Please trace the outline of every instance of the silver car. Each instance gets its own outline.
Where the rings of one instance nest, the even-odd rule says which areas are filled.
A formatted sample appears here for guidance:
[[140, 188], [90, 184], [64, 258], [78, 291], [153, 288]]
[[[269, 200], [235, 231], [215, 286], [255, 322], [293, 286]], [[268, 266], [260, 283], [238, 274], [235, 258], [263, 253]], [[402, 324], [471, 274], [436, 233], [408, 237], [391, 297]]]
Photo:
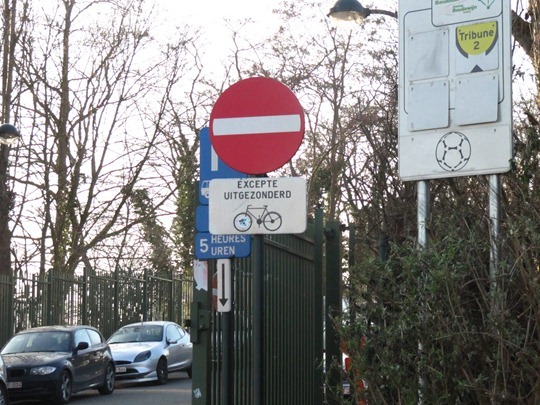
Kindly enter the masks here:
[[176, 323], [165, 321], [152, 321], [131, 324], [124, 326], [115, 332], [108, 340], [116, 367], [116, 379], [133, 382], [154, 381], [160, 384], [167, 383], [169, 373], [177, 371], [186, 371], [190, 379], [192, 375], [192, 346], [189, 333]]
[[1, 356], [0, 357], [0, 405], [8, 405], [9, 403], [6, 384], [7, 376], [6, 369], [5, 365]]

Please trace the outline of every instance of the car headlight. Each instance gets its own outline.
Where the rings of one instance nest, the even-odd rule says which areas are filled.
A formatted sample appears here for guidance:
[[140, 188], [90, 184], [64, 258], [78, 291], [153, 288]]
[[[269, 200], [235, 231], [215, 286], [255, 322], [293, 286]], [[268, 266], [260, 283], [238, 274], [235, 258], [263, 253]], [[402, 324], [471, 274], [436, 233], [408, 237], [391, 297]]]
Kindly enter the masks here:
[[48, 366], [43, 366], [39, 367], [35, 367], [30, 369], [30, 374], [33, 375], [48, 375], [52, 373], [56, 370], [56, 367]]
[[136, 357], [135, 356], [134, 363], [144, 361], [150, 358], [151, 352], [150, 350], [139, 353]]

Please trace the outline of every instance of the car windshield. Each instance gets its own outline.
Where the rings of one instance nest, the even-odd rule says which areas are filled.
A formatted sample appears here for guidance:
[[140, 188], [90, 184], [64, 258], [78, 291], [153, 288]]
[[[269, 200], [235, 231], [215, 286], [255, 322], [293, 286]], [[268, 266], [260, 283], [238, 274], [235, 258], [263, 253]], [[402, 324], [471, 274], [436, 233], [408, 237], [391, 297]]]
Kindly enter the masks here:
[[108, 339], [109, 344], [119, 343], [140, 342], [158, 342], [163, 340], [163, 327], [160, 325], [133, 325], [131, 326], [126, 326], [121, 328]]
[[45, 332], [40, 332], [24, 333], [13, 336], [7, 344], [3, 347], [1, 354], [10, 354], [34, 352], [68, 352], [70, 347], [70, 335], [68, 332], [50, 331]]

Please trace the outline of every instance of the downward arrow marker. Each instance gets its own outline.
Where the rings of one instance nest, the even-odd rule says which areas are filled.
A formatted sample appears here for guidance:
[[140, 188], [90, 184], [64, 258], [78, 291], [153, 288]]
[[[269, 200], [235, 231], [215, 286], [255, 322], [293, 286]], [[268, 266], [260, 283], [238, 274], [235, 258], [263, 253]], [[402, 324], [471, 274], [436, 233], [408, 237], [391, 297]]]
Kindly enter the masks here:
[[218, 305], [218, 312], [227, 312], [231, 311], [231, 285], [232, 281], [231, 272], [231, 263], [230, 259], [221, 259], [217, 261], [218, 273], [218, 300], [220, 305]]

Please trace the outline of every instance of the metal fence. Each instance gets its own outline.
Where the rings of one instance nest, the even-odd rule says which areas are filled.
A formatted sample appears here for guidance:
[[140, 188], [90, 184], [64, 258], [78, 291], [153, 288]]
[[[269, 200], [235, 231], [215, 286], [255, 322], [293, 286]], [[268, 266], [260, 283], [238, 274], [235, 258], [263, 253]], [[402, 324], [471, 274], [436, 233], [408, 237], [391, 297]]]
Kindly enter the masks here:
[[92, 274], [86, 270], [83, 275], [69, 275], [52, 271], [42, 276], [34, 275], [24, 278], [0, 275], [0, 346], [4, 344], [13, 333], [32, 327], [57, 324], [87, 324], [98, 328], [107, 337], [122, 325], [143, 320], [171, 320], [180, 324], [189, 317], [189, 309], [193, 294], [192, 278], [183, 278], [176, 276], [156, 276], [144, 271], [138, 276], [117, 269], [114, 273], [103, 275]]
[[[318, 220], [310, 224], [307, 233], [300, 235], [270, 235], [264, 239], [264, 355], [264, 378], [263, 403], [268, 404], [323, 405], [323, 322], [322, 217], [322, 213]], [[219, 405], [223, 404], [250, 405], [254, 404], [253, 367], [254, 356], [253, 347], [253, 329], [252, 286], [253, 268], [251, 259], [234, 259], [234, 295], [233, 327], [233, 358], [230, 371], [224, 361], [224, 349], [223, 343], [225, 314], [210, 310], [209, 338], [205, 339], [207, 323], [205, 319], [209, 296], [197, 291], [195, 298], [196, 304], [192, 319], [198, 318], [201, 331], [194, 343], [194, 357], [198, 366], [193, 378], [194, 394], [192, 404]], [[232, 390], [233, 400], [225, 399], [224, 388], [229, 385], [228, 391]], [[227, 371], [229, 378], [222, 376]]]

